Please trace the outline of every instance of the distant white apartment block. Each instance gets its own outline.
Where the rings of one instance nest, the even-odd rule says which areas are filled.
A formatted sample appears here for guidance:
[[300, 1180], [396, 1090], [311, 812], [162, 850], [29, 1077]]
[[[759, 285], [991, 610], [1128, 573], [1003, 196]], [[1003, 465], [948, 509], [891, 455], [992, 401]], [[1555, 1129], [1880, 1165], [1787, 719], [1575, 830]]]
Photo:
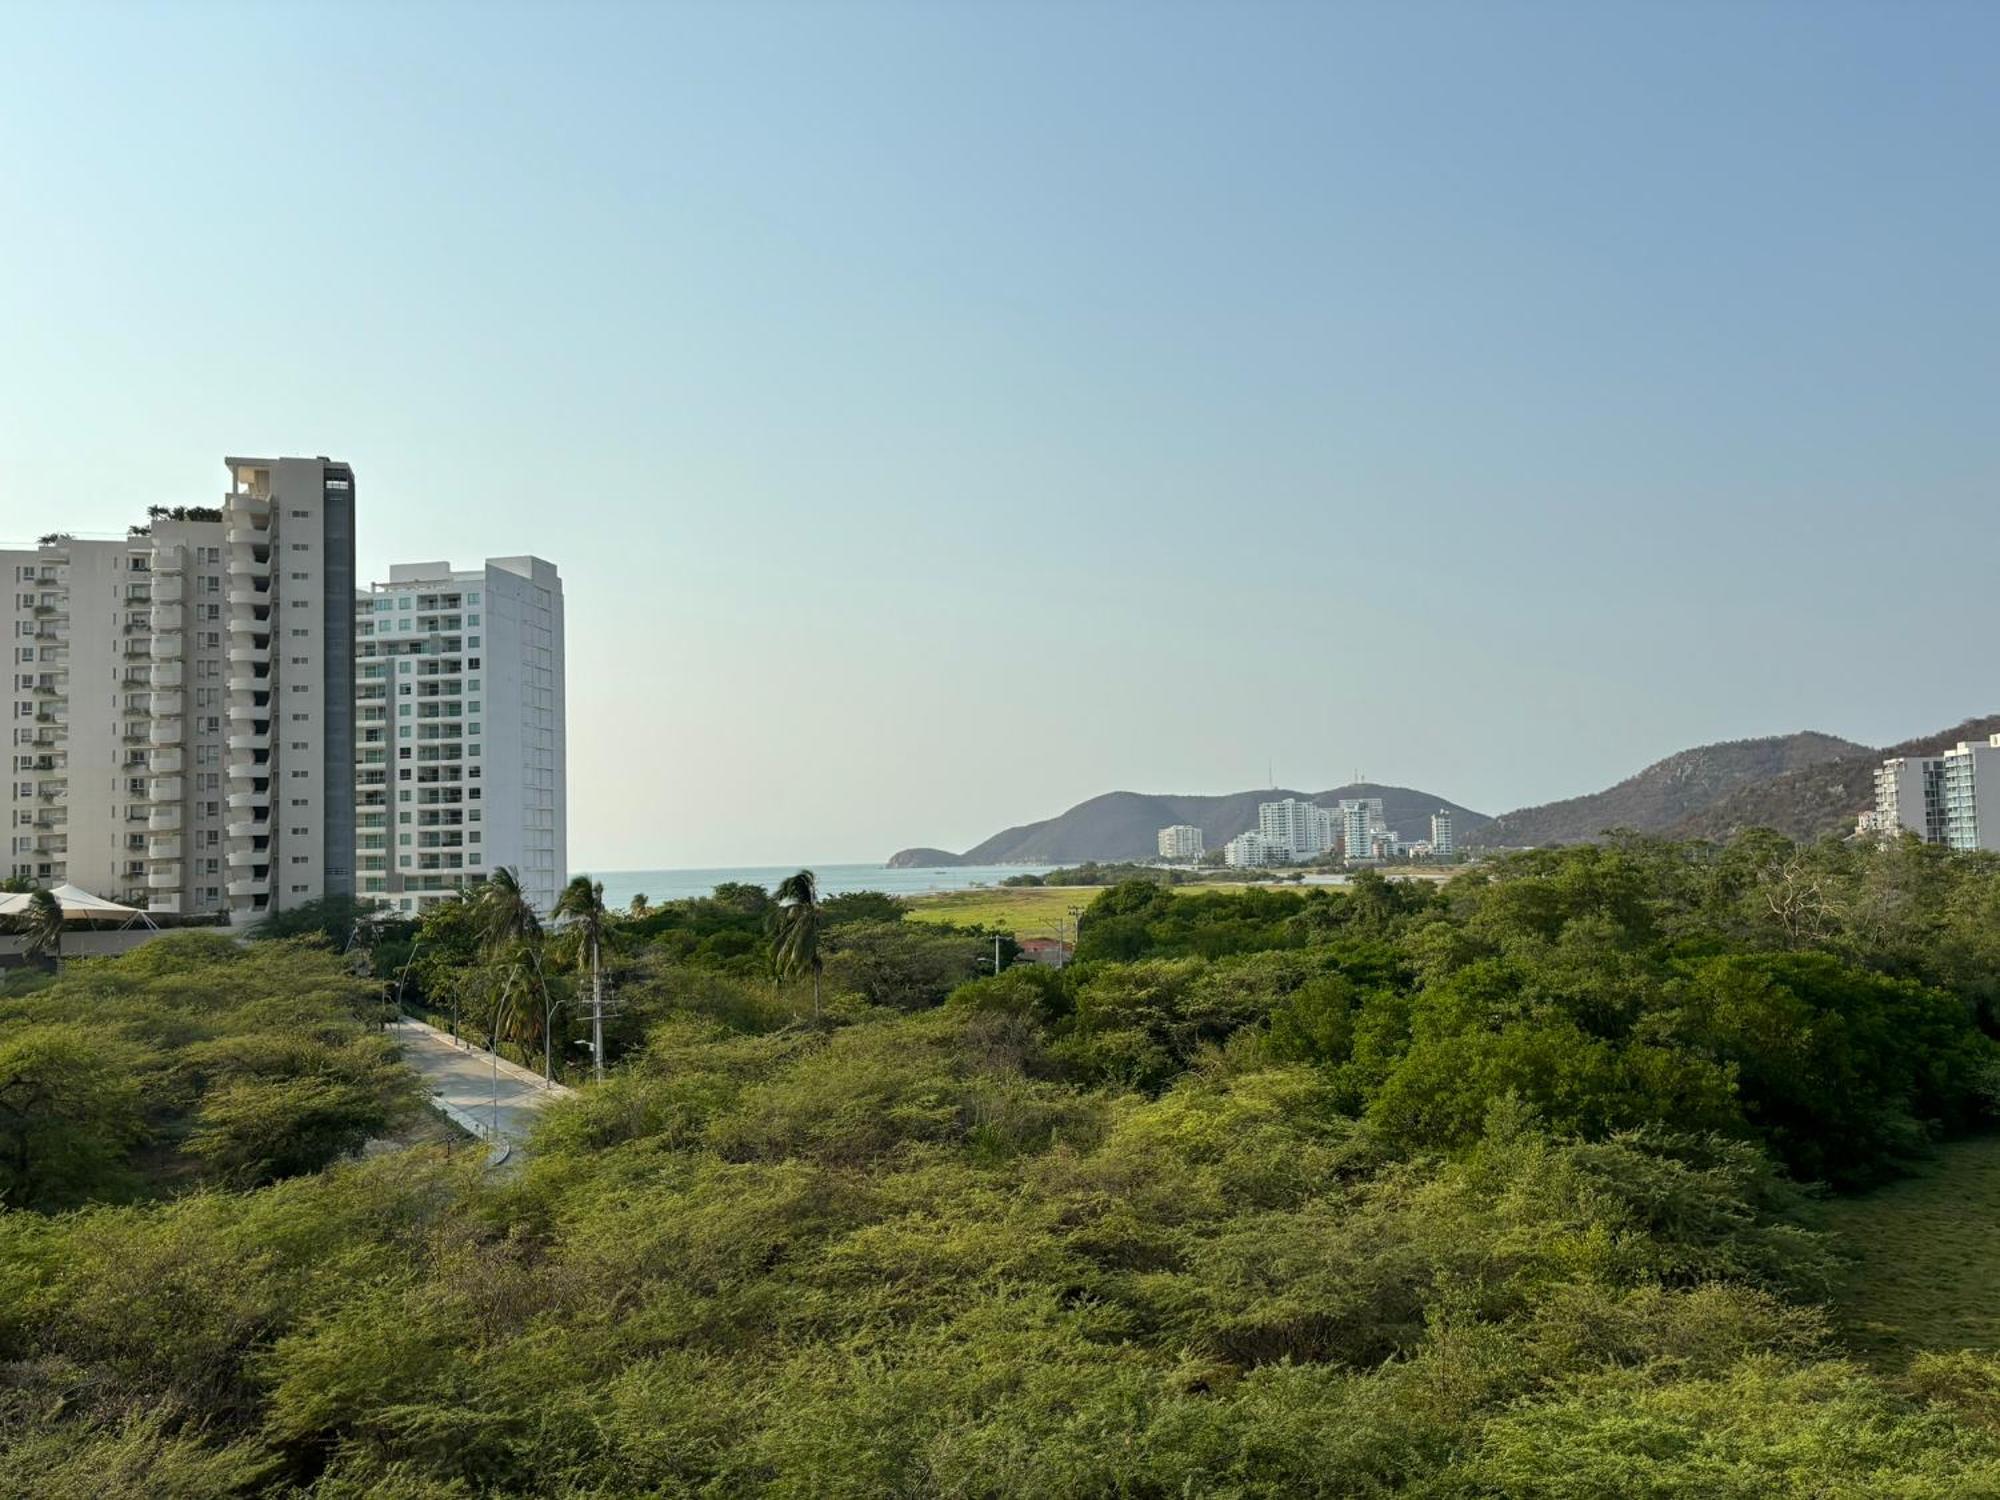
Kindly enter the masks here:
[[357, 594], [354, 603], [360, 689], [354, 781], [358, 803], [355, 856], [359, 894], [414, 915], [501, 867], [514, 869], [534, 906], [547, 913], [567, 881], [564, 598], [557, 567], [538, 557], [490, 558], [482, 568], [455, 571], [444, 561], [392, 566], [389, 579]]
[[1431, 816], [1430, 823], [1431, 833], [1429, 854], [1435, 858], [1447, 859], [1455, 856], [1456, 849], [1452, 812], [1448, 809], [1440, 809]]
[[1944, 814], [1944, 842], [1957, 851], [2000, 850], [2000, 733], [1983, 742], [1963, 742], [1942, 756], [1942, 790]]
[[1161, 859], [1174, 862], [1197, 860], [1204, 854], [1204, 834], [1198, 826], [1182, 824], [1160, 829], [1157, 836], [1158, 855]]
[[1944, 760], [1943, 756], [1906, 756], [1886, 759], [1875, 772], [1875, 813], [1872, 830], [1888, 838], [1911, 832], [1928, 844], [1945, 842]]
[[1331, 811], [1305, 799], [1285, 798], [1259, 804], [1257, 832], [1271, 849], [1283, 851], [1283, 858], [1296, 861], [1313, 859], [1334, 850], [1336, 821]]
[[1244, 833], [1229, 841], [1224, 847], [1224, 863], [1231, 868], [1263, 868], [1288, 862], [1291, 857], [1289, 847], [1267, 839], [1262, 833], [1253, 830]]
[[352, 650], [350, 598], [353, 584], [354, 479], [348, 466], [322, 458], [228, 458], [229, 487], [217, 507], [159, 508], [120, 539], [88, 539], [50, 533], [31, 550], [0, 551], [12, 664], [4, 870], [46, 884], [64, 882], [161, 913], [224, 913], [243, 921], [352, 887]]
[[1346, 858], [1350, 860], [1365, 860], [1380, 857], [1375, 853], [1377, 836], [1387, 832], [1383, 801], [1379, 798], [1343, 799], [1338, 805], [1342, 828], [1342, 840]]

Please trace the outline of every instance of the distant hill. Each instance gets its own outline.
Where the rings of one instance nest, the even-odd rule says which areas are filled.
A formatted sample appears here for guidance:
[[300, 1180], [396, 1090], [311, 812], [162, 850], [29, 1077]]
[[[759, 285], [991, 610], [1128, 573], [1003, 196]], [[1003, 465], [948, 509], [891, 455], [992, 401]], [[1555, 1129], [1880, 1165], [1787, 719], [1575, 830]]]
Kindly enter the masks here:
[[1259, 803], [1299, 796], [1328, 807], [1345, 798], [1381, 797], [1388, 826], [1407, 839], [1428, 838], [1430, 814], [1444, 808], [1453, 812], [1456, 838], [1464, 842], [1489, 822], [1488, 817], [1425, 791], [1371, 783], [1357, 783], [1318, 793], [1266, 789], [1215, 796], [1169, 795], [1112, 792], [1085, 801], [1053, 818], [1004, 830], [956, 857], [929, 847], [901, 851], [890, 858], [890, 866], [899, 868], [961, 864], [1067, 864], [1085, 861], [1145, 860], [1157, 857], [1157, 831], [1183, 822], [1202, 828], [1206, 847], [1214, 849], [1255, 826]]
[[1798, 840], [1811, 839], [1851, 829], [1856, 814], [1873, 804], [1873, 774], [1882, 760], [1892, 756], [1937, 754], [1963, 741], [1983, 740], [2000, 729], [2000, 714], [1967, 720], [1955, 727], [1878, 750], [1867, 750], [1826, 763], [1797, 768], [1735, 789], [1675, 823], [1667, 831], [1675, 837], [1722, 839], [1749, 827], [1769, 827]]
[[949, 868], [965, 863], [959, 855], [937, 848], [923, 846], [898, 851], [887, 863], [889, 868]]
[[1829, 734], [1806, 733], [1724, 742], [1681, 751], [1651, 765], [1602, 792], [1523, 809], [1494, 818], [1466, 842], [1492, 847], [1518, 847], [1585, 842], [1614, 827], [1664, 834], [1731, 795], [1783, 775], [1807, 772], [1830, 763], [1876, 754], [1867, 747]]

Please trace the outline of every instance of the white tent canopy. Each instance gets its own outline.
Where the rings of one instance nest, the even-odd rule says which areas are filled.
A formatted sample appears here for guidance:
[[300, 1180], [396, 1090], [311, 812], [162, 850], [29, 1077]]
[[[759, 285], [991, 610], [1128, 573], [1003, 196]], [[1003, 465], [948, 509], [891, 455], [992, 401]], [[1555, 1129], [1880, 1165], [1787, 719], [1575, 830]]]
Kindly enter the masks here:
[[[78, 887], [66, 883], [51, 888], [49, 892], [61, 907], [65, 920], [121, 921], [126, 926], [135, 922], [151, 927], [155, 925], [143, 910], [108, 901]], [[32, 893], [0, 895], [0, 919], [25, 915], [32, 900]]]

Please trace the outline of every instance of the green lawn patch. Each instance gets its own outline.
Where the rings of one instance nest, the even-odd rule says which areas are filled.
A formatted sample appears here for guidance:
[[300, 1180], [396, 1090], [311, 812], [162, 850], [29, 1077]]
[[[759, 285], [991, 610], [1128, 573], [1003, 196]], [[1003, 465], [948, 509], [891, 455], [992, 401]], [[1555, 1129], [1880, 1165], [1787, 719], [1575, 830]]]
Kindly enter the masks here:
[[1918, 1351], [1964, 1349], [2000, 1353], [2000, 1135], [1951, 1142], [1919, 1175], [1829, 1205], [1828, 1220], [1856, 1260], [1833, 1306], [1845, 1334], [1857, 1351], [1878, 1363], [1898, 1368]]

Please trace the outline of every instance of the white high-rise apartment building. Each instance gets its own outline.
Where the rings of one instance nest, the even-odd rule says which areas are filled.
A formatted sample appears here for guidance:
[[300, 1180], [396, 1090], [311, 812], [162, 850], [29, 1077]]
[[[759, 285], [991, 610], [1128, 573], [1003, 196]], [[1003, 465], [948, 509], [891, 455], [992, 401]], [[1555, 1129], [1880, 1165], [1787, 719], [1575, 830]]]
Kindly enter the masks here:
[[1377, 835], [1387, 832], [1382, 798], [1344, 799], [1338, 806], [1342, 822], [1342, 833], [1345, 856], [1350, 860], [1370, 859], [1375, 857]]
[[357, 594], [354, 603], [360, 685], [355, 770], [358, 810], [355, 847], [359, 895], [414, 915], [502, 867], [513, 868], [534, 906], [548, 912], [567, 880], [564, 605], [558, 569], [540, 557], [490, 558], [481, 569], [454, 571], [444, 561], [392, 566], [389, 581]]
[[1290, 856], [1289, 849], [1266, 838], [1259, 831], [1248, 831], [1229, 841], [1224, 848], [1224, 860], [1226, 865], [1233, 868], [1259, 868], [1284, 863]]
[[1906, 831], [1916, 834], [1924, 843], [1946, 842], [1944, 780], [1945, 762], [1943, 756], [1908, 756], [1886, 759], [1875, 773], [1875, 816], [1873, 831], [1882, 836], [1895, 837]]
[[1204, 834], [1197, 825], [1172, 825], [1158, 831], [1157, 842], [1159, 857], [1169, 861], [1197, 860], [1204, 854]]
[[1440, 809], [1431, 816], [1431, 852], [1434, 857], [1442, 859], [1455, 857], [1455, 838], [1452, 813], [1449, 809]]
[[1311, 859], [1332, 849], [1335, 841], [1335, 819], [1332, 812], [1305, 799], [1286, 798], [1259, 805], [1258, 832], [1266, 844], [1291, 859]]
[[2000, 733], [1983, 742], [1963, 742], [1942, 756], [1942, 797], [1944, 813], [1944, 842], [1957, 851], [2000, 850]]
[[31, 551], [0, 552], [13, 655], [4, 868], [43, 883], [66, 882], [155, 912], [229, 913], [239, 921], [352, 888], [352, 681], [353, 473], [328, 459], [229, 459], [230, 487], [219, 508], [160, 508], [121, 540], [46, 537]]

